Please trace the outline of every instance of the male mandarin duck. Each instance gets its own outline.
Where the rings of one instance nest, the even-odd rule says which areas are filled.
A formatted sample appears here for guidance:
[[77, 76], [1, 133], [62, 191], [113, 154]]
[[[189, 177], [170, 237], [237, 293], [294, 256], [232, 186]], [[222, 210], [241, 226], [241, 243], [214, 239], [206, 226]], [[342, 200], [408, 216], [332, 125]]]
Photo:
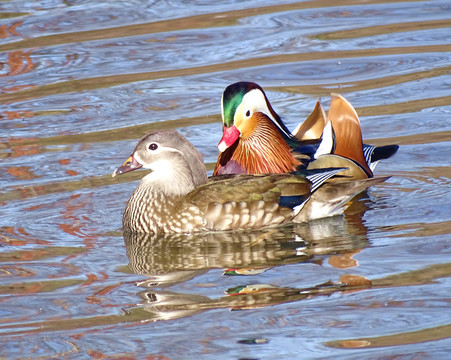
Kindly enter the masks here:
[[[343, 202], [369, 186], [385, 180], [387, 178], [374, 178], [350, 184], [346, 189], [348, 197], [343, 199], [343, 191], [336, 200], [328, 198], [314, 198], [316, 191], [328, 179], [341, 172], [343, 168], [305, 170], [303, 174], [299, 172], [295, 173], [260, 175], [250, 175], [244, 174], [213, 177], [208, 181], [202, 155], [198, 151], [187, 139], [174, 130], [162, 130], [149, 133], [140, 140], [129, 158], [113, 172], [113, 176], [143, 168], [152, 170], [149, 174], [145, 175], [127, 203], [123, 216], [124, 231], [146, 233], [190, 233], [195, 232], [252, 229], [279, 225], [291, 222], [302, 222], [321, 217], [335, 215], [343, 207]], [[316, 206], [305, 206], [312, 200]]]
[[309, 168], [336, 167], [345, 167], [349, 168], [345, 175], [358, 179], [373, 177], [373, 170], [379, 160], [392, 156], [398, 149], [397, 145], [377, 147], [363, 144], [359, 119], [355, 110], [349, 102], [340, 95], [333, 95], [327, 120], [319, 100], [310, 116], [291, 134], [274, 110], [268, 100], [263, 89], [257, 84], [250, 82], [239, 82], [228, 86], [225, 90], [222, 99], [223, 136], [218, 146], [220, 152], [213, 175], [245, 173], [254, 174], [291, 172], [307, 164]]

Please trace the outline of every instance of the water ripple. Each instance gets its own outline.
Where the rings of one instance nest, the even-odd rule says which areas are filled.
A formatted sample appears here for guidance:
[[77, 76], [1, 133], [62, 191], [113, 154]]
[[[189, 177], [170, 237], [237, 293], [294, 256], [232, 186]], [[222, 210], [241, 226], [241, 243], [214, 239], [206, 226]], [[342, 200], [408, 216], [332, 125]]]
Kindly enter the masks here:
[[[445, 357], [449, 348], [450, 228], [451, 223], [449, 153], [451, 134], [449, 85], [451, 50], [448, 0], [415, 1], [341, 0], [331, 6], [329, 1], [256, 1], [168, 1], [15, 0], [2, 3], [0, 30], [0, 242], [1, 308], [0, 341], [2, 355], [12, 358], [121, 358], [125, 357], [222, 359], [239, 358], [332, 358]], [[365, 141], [378, 145], [396, 143], [401, 145], [396, 155], [378, 165], [375, 174], [392, 176], [389, 180], [352, 201], [345, 216], [305, 225], [246, 234], [226, 233], [132, 244], [122, 237], [120, 216], [143, 171], [116, 180], [110, 174], [131, 152], [137, 139], [151, 129], [178, 129], [201, 150], [210, 170], [216, 159], [221, 132], [220, 101], [223, 90], [230, 83], [242, 80], [256, 81], [264, 87], [273, 106], [292, 129], [309, 114], [319, 97], [327, 110], [331, 92], [340, 92], [354, 105], [360, 117]]]

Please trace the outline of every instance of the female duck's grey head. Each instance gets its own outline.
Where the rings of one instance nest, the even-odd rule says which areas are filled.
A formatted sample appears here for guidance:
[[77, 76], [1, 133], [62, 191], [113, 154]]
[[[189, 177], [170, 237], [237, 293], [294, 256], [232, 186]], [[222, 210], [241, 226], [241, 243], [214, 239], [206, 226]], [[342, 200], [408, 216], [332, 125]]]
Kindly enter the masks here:
[[123, 165], [116, 169], [113, 176], [142, 168], [151, 169], [153, 174], [151, 179], [162, 183], [166, 180], [170, 183], [174, 183], [174, 180], [180, 180], [184, 178], [192, 183], [194, 187], [203, 184], [207, 181], [207, 176], [202, 154], [183, 136], [175, 130], [158, 130], [150, 133], [144, 136], [137, 144], [132, 154]]

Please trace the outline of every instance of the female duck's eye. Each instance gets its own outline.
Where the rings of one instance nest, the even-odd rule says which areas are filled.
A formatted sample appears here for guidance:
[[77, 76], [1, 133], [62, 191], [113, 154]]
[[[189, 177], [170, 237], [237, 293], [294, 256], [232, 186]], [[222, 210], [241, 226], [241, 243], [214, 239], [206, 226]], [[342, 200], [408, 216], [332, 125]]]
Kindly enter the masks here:
[[250, 110], [247, 110], [246, 115], [248, 118], [250, 115]]
[[159, 146], [155, 143], [153, 143], [149, 145], [149, 150], [156, 150], [158, 147]]

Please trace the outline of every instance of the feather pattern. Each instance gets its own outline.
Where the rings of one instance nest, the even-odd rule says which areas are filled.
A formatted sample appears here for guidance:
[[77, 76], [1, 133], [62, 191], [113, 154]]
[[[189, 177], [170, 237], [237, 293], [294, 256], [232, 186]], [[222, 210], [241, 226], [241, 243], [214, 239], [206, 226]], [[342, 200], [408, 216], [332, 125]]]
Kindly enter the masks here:
[[[243, 230], [274, 226], [292, 222], [307, 221], [319, 216], [313, 211], [307, 210], [310, 198], [320, 190], [325, 181], [344, 170], [343, 168], [305, 170], [282, 174], [252, 175], [247, 174], [218, 176], [207, 180], [206, 173], [201, 154], [187, 140], [175, 131], [154, 131], [141, 139], [132, 155], [112, 174], [115, 176], [142, 168], [153, 170], [149, 174], [145, 175], [128, 201], [123, 217], [123, 229], [128, 232], [153, 233], [186, 233], [210, 231]], [[321, 197], [316, 197], [316, 203], [322, 204]], [[325, 217], [329, 214], [321, 210], [321, 216]], [[344, 195], [338, 196], [341, 200]]]
[[213, 175], [219, 175], [228, 173], [228, 168], [223, 166], [230, 161], [233, 161], [234, 166], [238, 166], [242, 173], [256, 174], [273, 173], [284, 173], [296, 170], [300, 163], [294, 156], [291, 149], [272, 122], [267, 120], [265, 114], [257, 112], [253, 116], [252, 121], [255, 121], [252, 131], [248, 134], [243, 134], [233, 149], [220, 154]]
[[328, 120], [332, 127], [333, 131], [333, 141], [334, 145], [331, 153], [352, 160], [357, 164], [364, 169], [368, 177], [373, 177], [373, 174], [368, 164], [364, 154], [360, 122], [357, 113], [350, 103], [343, 97], [337, 94], [332, 94], [332, 99], [329, 111]]
[[[359, 173], [358, 178], [372, 177], [374, 169], [378, 161], [391, 157], [398, 149], [398, 145], [374, 146], [363, 144], [360, 123], [357, 113], [350, 103], [340, 95], [332, 94], [332, 100], [330, 110], [327, 119], [319, 100], [310, 116], [290, 134], [286, 127], [269, 102], [263, 89], [257, 84], [250, 82], [239, 82], [230, 85], [225, 89], [222, 99], [222, 110], [224, 130], [235, 126], [240, 130], [240, 135], [233, 145], [220, 153], [213, 175], [248, 173], [254, 174], [265, 173], [277, 173], [291, 171], [296, 165], [292, 157], [297, 159], [298, 166], [303, 165], [308, 166], [309, 162], [314, 161], [321, 155], [335, 155], [353, 161], [352, 167], [359, 168], [353, 172]], [[253, 115], [260, 113], [261, 122], [272, 123], [281, 136], [274, 136], [274, 132], [264, 130], [264, 126], [259, 125], [261, 133], [255, 134], [256, 138], [260, 137], [266, 139], [253, 142], [244, 140], [255, 130], [248, 122], [255, 121], [254, 116], [247, 118], [243, 116], [246, 110], [256, 111]], [[272, 144], [277, 150], [274, 156], [274, 149], [264, 148]], [[283, 143], [288, 144], [292, 151], [287, 150]], [[352, 176], [351, 172], [347, 175]]]

